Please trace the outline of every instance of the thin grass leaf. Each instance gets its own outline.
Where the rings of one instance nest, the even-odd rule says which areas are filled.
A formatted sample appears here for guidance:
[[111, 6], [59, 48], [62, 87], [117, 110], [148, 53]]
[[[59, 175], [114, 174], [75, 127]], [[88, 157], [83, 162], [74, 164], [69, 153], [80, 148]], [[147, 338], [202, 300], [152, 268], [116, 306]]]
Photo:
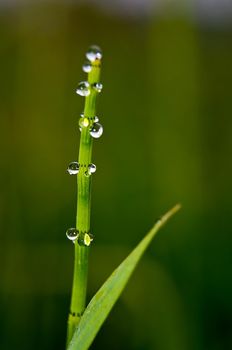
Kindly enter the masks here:
[[68, 347], [68, 350], [87, 350], [93, 341], [97, 333], [126, 285], [142, 255], [158, 231], [167, 221], [174, 214], [180, 209], [180, 205], [178, 204], [169, 211], [159, 220], [157, 222], [145, 237], [118, 267], [106, 281], [92, 299], [86, 309]]

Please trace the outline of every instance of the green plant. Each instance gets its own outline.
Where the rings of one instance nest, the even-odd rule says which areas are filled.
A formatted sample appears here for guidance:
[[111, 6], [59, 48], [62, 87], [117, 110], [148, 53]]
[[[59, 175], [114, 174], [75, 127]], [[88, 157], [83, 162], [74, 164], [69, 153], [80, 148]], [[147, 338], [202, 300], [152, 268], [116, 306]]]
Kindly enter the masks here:
[[174, 207], [162, 217], [161, 217], [150, 231], [131, 253], [119, 266], [106, 281], [85, 309], [87, 282], [89, 246], [93, 238], [90, 232], [91, 181], [91, 175], [96, 169], [95, 165], [91, 163], [92, 154], [93, 138], [97, 138], [101, 136], [103, 129], [96, 116], [96, 98], [102, 87], [100, 80], [100, 74], [102, 54], [100, 49], [96, 46], [91, 46], [86, 55], [89, 62], [83, 65], [83, 70], [88, 73], [88, 81], [79, 83], [77, 91], [78, 95], [85, 96], [85, 107], [79, 123], [81, 132], [79, 156], [78, 162], [73, 162], [69, 164], [68, 173], [77, 175], [78, 193], [77, 197], [78, 199], [76, 223], [76, 228], [72, 228], [67, 231], [68, 238], [74, 242], [75, 252], [73, 282], [70, 311], [68, 322], [67, 341], [67, 350], [86, 350], [90, 346], [102, 324], [120, 295], [142, 255], [159, 229], [166, 223], [168, 219], [180, 209], [179, 204]]
[[73, 284], [70, 311], [68, 323], [67, 344], [71, 340], [74, 331], [79, 322], [80, 318], [84, 311], [85, 307], [87, 282], [88, 264], [88, 247], [92, 241], [92, 237], [90, 233], [90, 218], [91, 196], [91, 184], [92, 174], [96, 169], [95, 165], [91, 163], [92, 154], [93, 138], [97, 138], [101, 136], [103, 130], [101, 125], [97, 122], [96, 111], [96, 100], [97, 94], [101, 91], [102, 87], [100, 80], [101, 56], [101, 52], [98, 47], [93, 47], [86, 53], [89, 60], [83, 67], [84, 71], [88, 72], [88, 82], [82, 82], [78, 85], [77, 92], [80, 96], [85, 96], [85, 105], [84, 112], [81, 116], [79, 124], [81, 132], [79, 155], [78, 163], [74, 162], [69, 164], [68, 171], [71, 174], [78, 174], [77, 179], [78, 190], [77, 203], [76, 228], [72, 228], [67, 231], [67, 235], [75, 244], [75, 254], [74, 267]]

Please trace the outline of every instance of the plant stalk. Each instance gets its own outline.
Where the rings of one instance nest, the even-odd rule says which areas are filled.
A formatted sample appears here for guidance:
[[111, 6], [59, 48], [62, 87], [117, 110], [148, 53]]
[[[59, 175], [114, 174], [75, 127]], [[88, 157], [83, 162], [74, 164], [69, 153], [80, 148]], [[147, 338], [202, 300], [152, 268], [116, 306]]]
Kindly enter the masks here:
[[[92, 176], [86, 176], [86, 171], [88, 170], [88, 166], [91, 162], [92, 156], [92, 152], [93, 140], [89, 132], [96, 114], [96, 99], [98, 92], [94, 89], [92, 85], [99, 82], [100, 78], [100, 60], [95, 60], [92, 65], [92, 69], [88, 74], [88, 81], [90, 85], [90, 93], [85, 99], [84, 118], [87, 118], [89, 122], [88, 126], [82, 128], [81, 132], [79, 153], [79, 157], [78, 161], [80, 168], [77, 178], [77, 204], [76, 227], [80, 235], [86, 233], [90, 233], [90, 220], [91, 198], [91, 190]], [[89, 247], [84, 245], [80, 245], [76, 239], [74, 247], [75, 250], [74, 265], [73, 282], [71, 299], [70, 312], [68, 320], [67, 343], [67, 347], [72, 337], [74, 332], [85, 309], [86, 303], [87, 280], [88, 276], [88, 263]]]

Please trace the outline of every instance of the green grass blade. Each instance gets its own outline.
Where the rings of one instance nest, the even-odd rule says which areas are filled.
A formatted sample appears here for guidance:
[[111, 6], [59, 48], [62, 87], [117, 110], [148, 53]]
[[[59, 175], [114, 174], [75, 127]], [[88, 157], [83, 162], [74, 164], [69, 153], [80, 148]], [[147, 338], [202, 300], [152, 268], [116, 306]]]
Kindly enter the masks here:
[[178, 204], [169, 211], [159, 220], [157, 222], [145, 237], [128, 256], [114, 271], [110, 277], [106, 281], [92, 299], [86, 309], [75, 332], [73, 337], [68, 347], [68, 350], [87, 350], [93, 341], [97, 333], [120, 295], [133, 272], [142, 255], [158, 231], [166, 222], [166, 221], [180, 209], [180, 205]]

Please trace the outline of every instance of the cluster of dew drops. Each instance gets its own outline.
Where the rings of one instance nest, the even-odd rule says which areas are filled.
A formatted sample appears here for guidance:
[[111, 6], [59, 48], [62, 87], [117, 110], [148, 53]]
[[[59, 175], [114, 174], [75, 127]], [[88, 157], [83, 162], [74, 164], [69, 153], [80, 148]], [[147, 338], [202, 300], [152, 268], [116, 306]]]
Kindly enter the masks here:
[[[84, 64], [82, 68], [85, 73], [90, 73], [93, 67], [94, 62], [102, 59], [102, 54], [101, 49], [97, 46], [91, 46], [87, 52], [86, 55], [87, 60]], [[93, 236], [89, 233], [80, 234], [76, 228], [69, 228], [66, 232], [66, 237], [74, 243], [77, 241], [81, 245], [89, 246], [93, 240]], [[89, 96], [92, 88], [99, 94], [104, 86], [100, 83], [95, 83], [91, 85], [86, 81], [81, 81], [78, 85], [76, 92], [79, 95], [85, 97]], [[100, 138], [103, 133], [103, 126], [99, 123], [99, 119], [96, 115], [92, 118], [93, 123], [89, 130], [91, 137], [96, 138]], [[71, 175], [76, 175], [79, 173], [81, 165], [75, 161], [68, 164], [67, 172]], [[82, 133], [83, 128], [87, 128], [89, 126], [90, 122], [89, 118], [84, 115], [82, 112], [80, 116], [79, 128]], [[87, 169], [84, 174], [87, 178], [96, 172], [96, 165], [92, 164], [87, 165]]]
[[77, 240], [79, 244], [80, 245], [89, 246], [93, 240], [93, 235], [89, 233], [85, 233], [81, 234], [79, 232], [76, 228], [69, 228], [66, 232], [66, 234], [67, 238], [73, 242], [74, 244]]

